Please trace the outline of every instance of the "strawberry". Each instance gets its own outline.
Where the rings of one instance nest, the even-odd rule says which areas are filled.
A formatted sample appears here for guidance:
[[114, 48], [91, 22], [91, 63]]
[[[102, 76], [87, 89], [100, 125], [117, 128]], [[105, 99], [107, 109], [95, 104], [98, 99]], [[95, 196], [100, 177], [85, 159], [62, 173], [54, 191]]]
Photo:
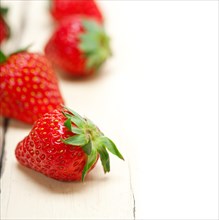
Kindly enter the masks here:
[[103, 16], [100, 10], [94, 0], [51, 0], [51, 8], [50, 10], [53, 17], [58, 21], [68, 16], [75, 15], [80, 15], [89, 17], [94, 18], [101, 22], [103, 22]]
[[7, 14], [8, 10], [7, 8], [0, 8], [0, 44], [9, 37], [9, 32], [10, 34], [9, 28], [7, 24], [4, 19], [4, 16]]
[[54, 72], [52, 68], [50, 63], [44, 55], [22, 51], [12, 54], [7, 58], [0, 50], [0, 97], [1, 109], [0, 114], [5, 117], [18, 119], [24, 122], [33, 124], [34, 121], [42, 116], [43, 114], [56, 108], [61, 104], [63, 104], [63, 100], [60, 93], [57, 80]]
[[50, 39], [45, 48], [45, 53], [48, 58], [60, 69], [74, 76], [84, 76], [89, 75], [97, 71], [104, 62], [111, 54], [109, 46], [109, 38], [106, 34], [104, 30], [103, 26], [94, 20], [89, 19], [82, 17], [74, 17], [69, 17], [62, 21]]
[[44, 174], [45, 175], [52, 178], [63, 181], [76, 181], [81, 179], [83, 180], [88, 172], [93, 169], [99, 157], [100, 157], [102, 164], [105, 173], [110, 171], [110, 162], [107, 150], [119, 157], [120, 159], [124, 159], [113, 142], [102, 133], [89, 119], [81, 117], [78, 113], [66, 107], [62, 107], [51, 112], [46, 114], [35, 122], [32, 129], [27, 137], [24, 138], [17, 146], [15, 152], [16, 157], [20, 164], [27, 167]]

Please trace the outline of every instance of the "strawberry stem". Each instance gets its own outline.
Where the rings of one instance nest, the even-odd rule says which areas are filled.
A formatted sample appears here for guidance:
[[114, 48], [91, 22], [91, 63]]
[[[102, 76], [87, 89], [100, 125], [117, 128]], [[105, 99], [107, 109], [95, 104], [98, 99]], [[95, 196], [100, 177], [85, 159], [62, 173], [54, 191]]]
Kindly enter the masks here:
[[3, 63], [7, 60], [7, 56], [0, 50], [0, 63]]
[[87, 59], [86, 64], [86, 68], [88, 71], [91, 70], [96, 70], [105, 62], [108, 57], [112, 55], [112, 53], [110, 47], [110, 39], [106, 33], [103, 26], [101, 25], [97, 22], [93, 20], [85, 19], [83, 19], [83, 26], [85, 30], [85, 32], [84, 33], [80, 35], [80, 43], [79, 47], [80, 49], [84, 54]]
[[110, 159], [107, 150], [121, 159], [124, 160], [123, 156], [121, 154], [112, 140], [111, 140], [102, 133], [97, 126], [92, 123], [89, 119], [81, 117], [78, 113], [66, 107], [62, 107], [64, 108], [63, 115], [67, 118], [64, 124], [73, 135], [67, 138], [62, 140], [65, 144], [68, 144], [74, 146], [80, 146], [83, 150], [87, 156], [87, 161], [84, 167], [82, 174], [82, 180], [83, 182], [86, 175], [90, 169], [95, 163], [99, 155], [103, 167], [104, 173], [109, 172], [110, 170]]
[[7, 56], [3, 53], [4, 52], [0, 50], [0, 63], [4, 63], [8, 58], [9, 56], [19, 53], [27, 51], [32, 45], [31, 43], [30, 45], [29, 45], [24, 48], [19, 49], [12, 53]]
[[8, 13], [8, 8], [4, 7], [0, 7], [0, 14], [4, 16]]

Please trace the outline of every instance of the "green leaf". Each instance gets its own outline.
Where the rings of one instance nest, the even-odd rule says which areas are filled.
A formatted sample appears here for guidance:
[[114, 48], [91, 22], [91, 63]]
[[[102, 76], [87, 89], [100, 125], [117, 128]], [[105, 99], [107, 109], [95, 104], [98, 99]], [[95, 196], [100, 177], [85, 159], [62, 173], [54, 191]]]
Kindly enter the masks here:
[[73, 110], [65, 106], [63, 107], [75, 116], [81, 119], [81, 121], [84, 121], [84, 118], [76, 112]]
[[98, 35], [96, 34], [90, 33], [88, 34], [81, 34], [80, 38], [81, 40], [81, 42], [79, 46], [80, 50], [81, 50], [85, 53], [94, 52], [100, 47], [98, 40], [97, 41]]
[[[86, 118], [85, 119], [87, 124], [91, 130], [96, 130], [97, 128], [97, 127], [90, 119]], [[99, 133], [102, 134], [100, 130], [98, 128]]]
[[105, 173], [108, 172], [110, 172], [110, 160], [109, 155], [105, 148], [101, 147], [97, 148], [97, 150], [100, 155], [101, 162]]
[[72, 125], [71, 130], [74, 134], [82, 134], [83, 132], [81, 129], [74, 126], [73, 127]]
[[75, 116], [71, 116], [70, 118], [71, 120], [77, 127], [82, 128], [84, 124], [84, 121], [81, 121], [81, 119]]
[[76, 112], [73, 110], [65, 106], [64, 107], [65, 109], [71, 113], [72, 114], [70, 114], [63, 112], [63, 113], [66, 117], [71, 119], [71, 120], [77, 127], [82, 128], [85, 122], [85, 119]]
[[87, 173], [94, 164], [96, 162], [97, 158], [97, 154], [96, 150], [93, 149], [91, 152], [91, 154], [87, 157], [87, 161], [82, 172], [82, 181], [84, 181], [84, 179]]
[[0, 7], [0, 14], [4, 16], [8, 13], [8, 8], [2, 7]]
[[72, 116], [72, 115], [63, 111], [62, 114], [67, 118], [73, 117]]
[[89, 57], [88, 61], [87, 59], [86, 67], [88, 70], [94, 67], [96, 68], [100, 65], [101, 65], [99, 54], [98, 53], [90, 56]]
[[68, 128], [69, 131], [72, 131], [72, 127], [71, 120], [69, 117], [64, 123], [64, 126]]
[[75, 134], [82, 134], [83, 132], [81, 129], [74, 126], [72, 126], [71, 118], [69, 117], [64, 123], [64, 124], [68, 129], [70, 131], [74, 133]]
[[[73, 122], [77, 127], [82, 128], [85, 122], [85, 121], [80, 115], [79, 118], [77, 113], [73, 115], [73, 113], [71, 114], [67, 113], [63, 111], [62, 114], [63, 112], [63, 114], [66, 118], [71, 120], [71, 122]], [[70, 110], [65, 107], [64, 108], [65, 108], [69, 111]]]
[[86, 134], [78, 134], [80, 135], [75, 135], [70, 137], [66, 139], [61, 140], [66, 144], [77, 146], [82, 146], [86, 144], [87, 144], [88, 140], [85, 135]]
[[87, 155], [90, 155], [92, 150], [92, 143], [90, 140], [88, 143], [83, 146], [82, 147], [82, 148]]
[[99, 144], [101, 144], [105, 146], [110, 152], [118, 157], [123, 160], [124, 160], [123, 156], [122, 155], [117, 148], [113, 141], [108, 138], [105, 136], [101, 136], [99, 139]]
[[96, 71], [100, 67], [102, 63], [104, 63], [107, 58], [111, 55], [111, 50], [109, 44], [109, 38], [106, 33], [103, 26], [97, 22], [92, 20], [88, 20], [84, 19], [83, 22], [83, 26], [85, 30], [85, 32], [79, 36], [80, 40], [79, 48], [82, 51], [86, 58], [86, 67], [87, 71], [92, 70]]
[[0, 50], [0, 63], [2, 63], [6, 61], [7, 59], [6, 55]]
[[102, 26], [95, 21], [93, 20], [83, 19], [83, 23], [82, 21], [83, 27], [84, 27], [86, 31], [91, 32], [103, 32], [103, 30], [104, 30]]

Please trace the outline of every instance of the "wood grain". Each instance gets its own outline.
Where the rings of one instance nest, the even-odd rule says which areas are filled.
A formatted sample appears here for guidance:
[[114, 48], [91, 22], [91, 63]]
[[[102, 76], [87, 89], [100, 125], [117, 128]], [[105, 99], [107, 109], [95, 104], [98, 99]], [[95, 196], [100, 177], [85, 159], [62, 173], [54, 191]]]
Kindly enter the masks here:
[[[46, 177], [38, 173], [19, 165], [14, 155], [14, 151], [17, 144], [20, 141], [27, 135], [31, 128], [31, 126], [10, 119], [7, 132], [5, 138], [4, 169], [1, 180], [1, 218], [4, 219], [134, 219], [134, 207], [133, 192], [131, 181], [129, 158], [129, 154], [125, 147], [126, 144], [125, 139], [121, 138], [123, 134], [121, 127], [115, 126], [120, 119], [114, 106], [119, 106], [119, 99], [113, 99], [120, 90], [117, 80], [122, 76], [115, 71], [112, 74], [115, 64], [111, 59], [104, 67], [99, 75], [86, 81], [77, 80], [73, 80], [58, 74], [61, 90], [67, 105], [84, 115], [90, 118], [110, 137], [115, 141], [127, 160], [123, 162], [111, 155], [111, 173], [105, 175], [99, 162], [95, 169], [89, 175], [85, 183], [78, 182], [74, 183], [70, 183], [60, 182]], [[44, 46], [53, 29], [52, 22], [48, 12], [48, 1], [42, 1], [3, 1], [3, 4], [7, 5], [12, 9], [10, 13], [10, 24], [15, 35], [10, 44], [3, 47], [6, 51], [12, 51], [18, 47], [22, 47], [32, 43], [31, 51], [43, 52]], [[105, 10], [107, 6], [103, 1], [101, 5]], [[110, 26], [110, 19], [107, 24]]]

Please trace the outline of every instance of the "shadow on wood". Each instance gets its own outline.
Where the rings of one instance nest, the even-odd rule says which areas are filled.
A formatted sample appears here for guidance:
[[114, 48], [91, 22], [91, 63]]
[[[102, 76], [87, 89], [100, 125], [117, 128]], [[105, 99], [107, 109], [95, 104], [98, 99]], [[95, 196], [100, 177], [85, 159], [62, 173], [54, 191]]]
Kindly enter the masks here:
[[[102, 175], [102, 173], [101, 167], [95, 167], [93, 171], [94, 173], [90, 172], [84, 182], [77, 181], [75, 182], [69, 182], [59, 181], [48, 177], [40, 173], [20, 165], [21, 164], [17, 164], [17, 167], [18, 171], [27, 176], [30, 182], [36, 185], [37, 189], [38, 188], [40, 187], [52, 192], [53, 193], [63, 194], [72, 193], [77, 193], [81, 191], [85, 192], [88, 188], [89, 189], [98, 185], [98, 187], [102, 184], [107, 181], [107, 177], [106, 175]], [[97, 173], [100, 173], [101, 175], [97, 175]]]
[[11, 119], [9, 123], [10, 127], [16, 128], [19, 129], [24, 129], [31, 130], [32, 125], [30, 124], [24, 123], [24, 122], [13, 119]]
[[102, 80], [109, 75], [113, 73], [113, 72], [109, 66], [105, 64], [95, 73], [90, 75], [80, 76], [79, 77], [71, 75], [72, 74], [68, 73], [56, 68], [55, 69], [56, 72], [58, 77], [59, 78], [64, 81], [69, 82], [79, 82], [83, 83], [92, 82], [96, 82], [98, 80]]

